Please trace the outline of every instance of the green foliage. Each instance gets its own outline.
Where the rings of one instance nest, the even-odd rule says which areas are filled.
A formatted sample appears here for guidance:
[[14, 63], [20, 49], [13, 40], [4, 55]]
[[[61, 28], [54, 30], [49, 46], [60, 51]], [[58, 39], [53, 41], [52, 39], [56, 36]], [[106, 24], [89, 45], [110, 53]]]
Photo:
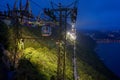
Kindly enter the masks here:
[[[25, 49], [23, 50], [25, 51], [19, 52], [24, 54], [18, 54], [21, 56], [19, 61], [18, 64], [18, 68], [16, 69], [16, 73], [14, 76], [14, 80], [53, 80], [56, 78], [57, 62], [57, 51], [55, 41], [56, 43], [56, 39], [51, 37], [43, 38], [41, 35], [40, 29], [39, 27], [37, 28], [27, 27], [23, 26], [25, 27], [21, 27], [21, 34], [24, 39]], [[115, 79], [115, 77], [113, 73], [108, 70], [100, 60], [94, 51], [96, 44], [91, 38], [82, 34], [79, 34], [77, 41], [77, 51], [76, 49], [77, 57], [77, 69], [80, 80], [120, 80], [117, 78]], [[0, 21], [0, 43], [2, 43], [5, 45], [7, 45], [9, 50], [13, 50], [15, 47], [14, 40], [15, 36], [14, 34], [14, 30], [12, 26], [9, 29], [4, 23], [3, 25]], [[67, 80], [73, 80], [73, 67], [72, 62], [73, 50], [73, 46], [67, 46], [67, 50], [66, 55], [67, 53], [66, 60], [66, 76]]]
[[19, 65], [17, 69], [16, 73], [14, 77], [14, 80], [48, 80], [48, 78], [43, 72], [39, 72], [37, 69], [37, 66], [36, 66], [28, 60], [24, 58], [23, 58], [19, 61]]
[[[26, 49], [24, 51], [24, 58], [29, 60], [32, 64], [36, 65], [38, 72], [44, 73], [44, 77], [45, 76], [50, 80], [50, 79], [53, 75], [56, 76], [57, 64], [57, 51], [55, 47], [56, 47], [55, 42], [55, 40], [51, 40], [51, 38], [47, 38], [45, 39], [41, 37], [41, 39], [37, 40], [39, 39], [28, 40], [27, 38], [25, 41], [25, 47]], [[109, 80], [108, 75], [104, 74], [104, 71], [101, 72], [100, 70], [106, 70], [106, 68], [103, 64], [98, 58], [94, 52], [94, 47], [95, 49], [96, 44], [92, 39], [87, 36], [81, 35], [82, 36], [78, 38], [77, 49], [77, 63], [78, 71], [80, 79], [81, 80]], [[72, 62], [73, 50], [72, 46], [68, 46], [70, 47], [67, 47], [67, 51], [66, 68], [66, 78], [69, 80], [73, 80]], [[28, 34], [33, 38], [37, 36], [39, 37], [40, 32], [36, 33], [35, 34], [35, 30], [31, 29], [28, 30], [26, 27], [27, 30], [24, 31], [28, 31], [25, 36]], [[107, 70], [106, 72], [108, 73], [111, 71]], [[110, 78], [110, 75], [109, 76]]]
[[[50, 80], [51, 76], [54, 75], [56, 76], [57, 64], [57, 59], [56, 50], [54, 49], [50, 49], [46, 47], [36, 49], [31, 47], [29, 47], [24, 50], [24, 55], [21, 57], [28, 60], [33, 64], [36, 66], [38, 72], [44, 73], [44, 76], [46, 76], [50, 79], [47, 80]], [[70, 78], [71, 80], [72, 74], [72, 70], [71, 72], [72, 67], [71, 69], [69, 65], [68, 67], [67, 65], [66, 70], [67, 68], [66, 73], [69, 79]], [[28, 66], [27, 64], [26, 66]]]
[[42, 72], [43, 73], [50, 78], [52, 74], [53, 75], [57, 74], [55, 73], [57, 66], [56, 67], [57, 61], [56, 63], [57, 58], [55, 54], [53, 53], [54, 51], [47, 49], [49, 48], [43, 47], [45, 48], [40, 48], [36, 50], [37, 49], [31, 48], [26, 48], [24, 52], [24, 57], [23, 55], [24, 58], [29, 60], [29, 61], [37, 66], [38, 71]]

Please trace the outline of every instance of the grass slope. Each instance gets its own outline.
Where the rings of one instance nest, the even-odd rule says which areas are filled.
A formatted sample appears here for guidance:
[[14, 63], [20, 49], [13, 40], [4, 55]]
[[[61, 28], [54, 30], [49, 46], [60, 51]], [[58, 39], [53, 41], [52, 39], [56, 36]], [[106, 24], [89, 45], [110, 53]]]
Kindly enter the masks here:
[[[45, 38], [41, 37], [40, 27], [36, 28], [30, 27], [21, 27], [22, 37], [24, 38], [24, 42], [25, 48], [23, 51], [20, 51], [19, 58], [18, 67], [14, 76], [14, 79], [12, 80], [55, 80], [57, 67], [57, 52], [56, 39], [52, 37], [49, 37]], [[95, 45], [93, 40], [92, 40], [88, 37], [81, 34], [79, 34], [79, 36], [77, 46], [77, 65], [78, 75], [80, 79], [81, 80], [120, 80], [119, 78], [114, 75], [111, 71], [109, 71], [99, 59], [95, 53], [94, 50]], [[68, 46], [67, 49], [66, 70], [66, 80], [73, 80], [73, 78], [72, 73], [73, 75], [72, 68], [72, 56], [73, 50], [72, 46]]]
[[[81, 80], [118, 80], [118, 79], [111, 71], [107, 69], [104, 65], [99, 59], [95, 52], [94, 53], [94, 48], [96, 44], [95, 44], [93, 40], [92, 40], [87, 36], [80, 34], [78, 41], [77, 46], [77, 54], [78, 58], [77, 65], [78, 63], [77, 69], [78, 67], [78, 72], [80, 79]], [[28, 43], [26, 43], [26, 47], [25, 51], [29, 49], [33, 49], [31, 53], [32, 53], [31, 55], [30, 62], [31, 62], [40, 66], [41, 65], [44, 67], [39, 67], [39, 70], [44, 72], [49, 79], [47, 80], [49, 80], [52, 75], [56, 76], [57, 60], [57, 51], [55, 43], [55, 39], [50, 38], [52, 37], [45, 38], [43, 39], [40, 35], [40, 28], [24, 28], [25, 32], [32, 35], [30, 36], [33, 37], [41, 37], [41, 39], [37, 39], [29, 42], [29, 39], [28, 41], [26, 40]], [[69, 46], [67, 52], [67, 66], [66, 70], [67, 70], [66, 74], [68, 79], [70, 80], [74, 79], [72, 77], [72, 54], [73, 52], [71, 48], [73, 47]], [[25, 54], [29, 54], [28, 52], [24, 52]], [[27, 31], [28, 29], [28, 32], [26, 32]], [[24, 31], [23, 32], [24, 34]], [[82, 43], [79, 43], [80, 42]]]

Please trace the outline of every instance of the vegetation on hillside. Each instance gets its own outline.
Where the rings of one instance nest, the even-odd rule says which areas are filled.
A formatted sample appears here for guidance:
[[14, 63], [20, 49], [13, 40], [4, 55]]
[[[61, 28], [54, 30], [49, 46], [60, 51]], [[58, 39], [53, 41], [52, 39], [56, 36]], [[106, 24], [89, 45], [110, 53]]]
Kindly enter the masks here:
[[[36, 27], [29, 27], [23, 26], [25, 27], [21, 27], [22, 37], [24, 37], [24, 50], [19, 50], [17, 55], [18, 63], [16, 70], [15, 68], [15, 73], [13, 77], [13, 80], [55, 80], [56, 76], [57, 64], [57, 50], [56, 39], [52, 37], [46, 37], [48, 38], [41, 37], [40, 27], [34, 28]], [[77, 65], [78, 75], [80, 79], [81, 80], [120, 80], [110, 71], [109, 71], [99, 59], [95, 53], [94, 50], [96, 44], [95, 43], [91, 38], [80, 33], [77, 42]], [[2, 28], [6, 26], [1, 24], [0, 25], [0, 30], [3, 29], [5, 33], [0, 33], [0, 43], [3, 43], [3, 45], [8, 44], [6, 45], [10, 45], [10, 49], [14, 48], [14, 44], [13, 46], [12, 44], [14, 39], [11, 38], [15, 36], [8, 36], [7, 35], [9, 31], [9, 35], [13, 35], [12, 27], [6, 29]], [[68, 45], [67, 47], [67, 51], [66, 68], [66, 76], [67, 80], [73, 80], [72, 62], [73, 50], [72, 45]], [[2, 42], [4, 39], [4, 37], [7, 38], [6, 41], [7, 42]], [[2, 36], [4, 35], [5, 35], [8, 37]], [[9, 43], [7, 43], [8, 39], [9, 41]], [[12, 45], [13, 47], [11, 47]]]

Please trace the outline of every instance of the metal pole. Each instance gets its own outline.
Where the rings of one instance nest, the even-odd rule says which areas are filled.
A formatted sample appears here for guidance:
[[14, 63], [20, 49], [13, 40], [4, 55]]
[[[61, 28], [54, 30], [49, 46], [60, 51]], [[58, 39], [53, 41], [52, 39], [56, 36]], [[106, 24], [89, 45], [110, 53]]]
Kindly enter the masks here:
[[[77, 66], [76, 62], [77, 64], [76, 60], [77, 62], [76, 53], [76, 38], [73, 42], [73, 48], [74, 46], [73, 50], [74, 48], [73, 57], [73, 78], [74, 80], [78, 80], [77, 70]], [[75, 27], [73, 27], [71, 28], [75, 30], [75, 37], [76, 35], [76, 31]]]
[[64, 44], [64, 60], [63, 64], [64, 62], [63, 67], [63, 80], [66, 80], [66, 36], [67, 24], [67, 9], [65, 12], [65, 16], [64, 14], [65, 18], [65, 23], [64, 36], [64, 41], [65, 39]]
[[61, 51], [62, 37], [62, 33], [61, 35], [62, 29], [62, 16], [61, 3], [59, 3], [59, 10], [60, 8], [59, 13], [60, 11], [59, 15], [60, 19], [59, 17], [59, 38], [58, 51], [58, 59], [57, 72], [57, 80], [62, 80], [63, 79], [63, 75], [62, 73], [63, 69], [62, 71], [63, 68], [63, 65], [61, 61], [62, 61], [61, 58], [62, 58], [61, 55]]
[[76, 41], [74, 39], [74, 47], [73, 60], [73, 64], [74, 76], [74, 80], [77, 80], [77, 72], [76, 59]]

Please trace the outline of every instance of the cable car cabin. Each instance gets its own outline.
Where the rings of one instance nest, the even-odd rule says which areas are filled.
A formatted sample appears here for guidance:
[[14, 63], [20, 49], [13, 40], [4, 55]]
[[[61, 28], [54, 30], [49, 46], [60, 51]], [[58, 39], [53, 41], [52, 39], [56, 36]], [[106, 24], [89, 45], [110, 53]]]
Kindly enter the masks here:
[[52, 32], [51, 31], [51, 27], [49, 26], [43, 26], [42, 29], [42, 36], [50, 36]]

